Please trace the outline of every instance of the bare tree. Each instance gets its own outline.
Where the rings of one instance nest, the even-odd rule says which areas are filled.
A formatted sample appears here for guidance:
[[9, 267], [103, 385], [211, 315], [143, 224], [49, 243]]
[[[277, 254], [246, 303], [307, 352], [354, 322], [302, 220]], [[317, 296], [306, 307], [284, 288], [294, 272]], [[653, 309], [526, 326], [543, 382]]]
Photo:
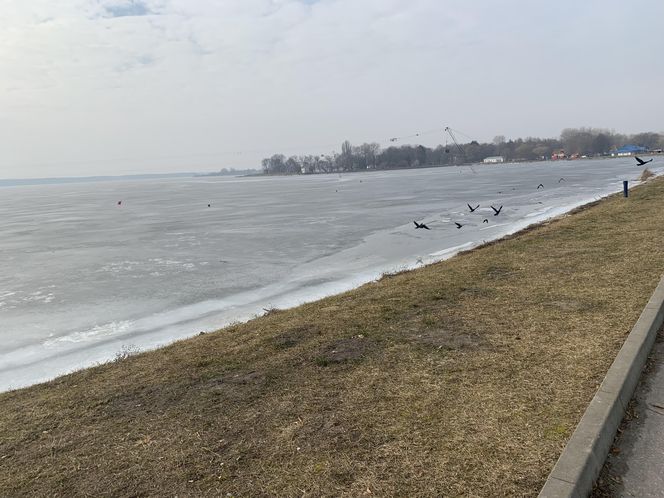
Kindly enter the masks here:
[[350, 142], [347, 140], [342, 143], [341, 150], [340, 162], [342, 170], [347, 171], [351, 171], [353, 163], [353, 148]]

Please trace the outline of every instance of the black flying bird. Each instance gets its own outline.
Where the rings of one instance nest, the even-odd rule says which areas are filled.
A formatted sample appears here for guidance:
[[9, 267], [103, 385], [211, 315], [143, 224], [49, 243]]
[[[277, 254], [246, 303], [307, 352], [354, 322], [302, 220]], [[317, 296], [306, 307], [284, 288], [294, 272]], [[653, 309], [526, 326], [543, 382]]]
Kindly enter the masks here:
[[430, 228], [423, 223], [419, 223], [415, 221], [412, 222], [415, 224], [415, 229], [423, 229], [430, 230]]
[[638, 164], [636, 165], [641, 166], [642, 166], [648, 163], [653, 161], [652, 157], [650, 160], [646, 161], [643, 160], [636, 156], [634, 156]]
[[471, 213], [478, 209], [480, 206], [481, 205], [477, 205], [477, 206], [473, 208], [470, 204], [467, 204], [468, 207]]
[[464, 225], [461, 224], [457, 222], [454, 222], [457, 228], [457, 229], [461, 229]]
[[544, 186], [541, 182], [537, 187], [537, 189], [544, 188]]
[[494, 216], [497, 216], [502, 210], [503, 206], [501, 204], [500, 208], [497, 209], [491, 205], [491, 209], [492, 208], [494, 212]]

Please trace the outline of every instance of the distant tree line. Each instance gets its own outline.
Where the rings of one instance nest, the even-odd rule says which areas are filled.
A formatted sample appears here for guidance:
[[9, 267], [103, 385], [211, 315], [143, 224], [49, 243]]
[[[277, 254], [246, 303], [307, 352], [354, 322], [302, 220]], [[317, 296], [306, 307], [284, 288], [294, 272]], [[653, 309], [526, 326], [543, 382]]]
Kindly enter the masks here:
[[355, 171], [401, 169], [434, 166], [447, 166], [480, 162], [490, 156], [502, 156], [507, 162], [520, 161], [546, 160], [563, 150], [567, 156], [577, 156], [596, 157], [610, 154], [612, 150], [627, 144], [639, 145], [652, 150], [664, 148], [664, 135], [650, 132], [626, 135], [603, 129], [589, 128], [569, 128], [562, 131], [560, 138], [539, 138], [529, 137], [525, 139], [506, 140], [504, 136], [496, 136], [492, 143], [479, 143], [475, 141], [461, 144], [459, 149], [454, 143], [432, 147], [417, 145], [390, 146], [383, 149], [376, 143], [366, 143], [356, 146], [347, 141], [342, 143], [341, 151], [320, 155], [285, 156], [279, 153], [262, 160], [262, 171], [266, 174], [300, 174], [350, 172]]

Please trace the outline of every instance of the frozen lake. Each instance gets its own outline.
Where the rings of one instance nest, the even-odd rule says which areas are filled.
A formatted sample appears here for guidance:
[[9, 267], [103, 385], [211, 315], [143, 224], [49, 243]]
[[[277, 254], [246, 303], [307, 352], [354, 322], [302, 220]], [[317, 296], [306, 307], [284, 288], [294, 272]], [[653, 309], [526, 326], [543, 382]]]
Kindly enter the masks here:
[[[300, 177], [238, 178], [206, 177], [27, 186], [0, 188], [0, 390], [23, 386], [112, 358], [123, 348], [150, 348], [262, 313], [264, 308], [290, 306], [348, 289], [376, 278], [383, 272], [428, 263], [448, 257], [458, 251], [507, 234], [623, 188], [621, 180], [634, 180], [641, 173], [633, 158], [616, 159], [492, 166], [459, 167]], [[413, 220], [424, 221], [432, 230], [414, 230]], [[499, 216], [494, 216], [490, 205], [505, 206]], [[482, 206], [471, 214], [465, 203]], [[453, 221], [466, 225], [457, 230]]]

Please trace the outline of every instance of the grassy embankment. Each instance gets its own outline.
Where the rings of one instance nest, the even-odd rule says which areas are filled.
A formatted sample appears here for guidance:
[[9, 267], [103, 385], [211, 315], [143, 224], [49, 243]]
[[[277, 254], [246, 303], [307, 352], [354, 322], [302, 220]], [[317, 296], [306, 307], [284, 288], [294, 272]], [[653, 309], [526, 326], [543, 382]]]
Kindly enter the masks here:
[[0, 395], [0, 495], [175, 495], [230, 494], [234, 496], [357, 495], [536, 495], [623, 341], [655, 287], [664, 267], [664, 180], [657, 179], [634, 191], [627, 200], [617, 196], [574, 214], [435, 265], [390, 277], [347, 293], [188, 340], [166, 348], [61, 378], [51, 383]]

